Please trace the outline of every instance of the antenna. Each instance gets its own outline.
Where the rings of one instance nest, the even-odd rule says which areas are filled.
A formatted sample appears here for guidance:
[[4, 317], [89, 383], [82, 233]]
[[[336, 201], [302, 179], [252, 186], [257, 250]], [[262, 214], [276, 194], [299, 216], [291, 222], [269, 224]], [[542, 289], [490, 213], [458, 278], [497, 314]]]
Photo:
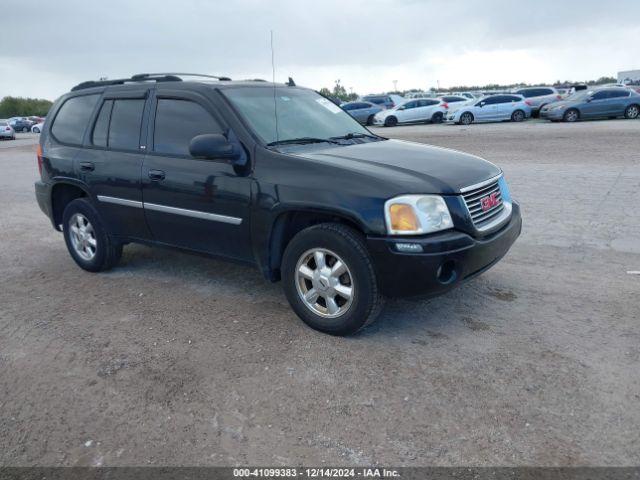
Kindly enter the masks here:
[[274, 109], [275, 129], [276, 137], [275, 141], [277, 142], [279, 139], [278, 122], [277, 107], [276, 94], [275, 71], [274, 43], [274, 39], [273, 30], [271, 30], [270, 33], [271, 55], [272, 71], [273, 96], [274, 104]]

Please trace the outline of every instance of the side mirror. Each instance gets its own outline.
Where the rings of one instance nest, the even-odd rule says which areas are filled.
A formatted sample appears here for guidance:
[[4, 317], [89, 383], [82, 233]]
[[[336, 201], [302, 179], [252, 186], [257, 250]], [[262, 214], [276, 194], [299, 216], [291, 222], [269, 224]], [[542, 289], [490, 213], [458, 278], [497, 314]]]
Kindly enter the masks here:
[[586, 100], [587, 103], [590, 103], [593, 99], [593, 97], [588, 97]]
[[407, 109], [406, 108], [405, 106], [401, 106], [397, 108], [398, 111], [403, 110]]
[[479, 105], [481, 108], [487, 103], [483, 101], [484, 102], [480, 102]]
[[233, 161], [241, 156], [223, 134], [203, 134], [195, 137], [191, 140], [189, 147], [189, 151], [192, 157], [199, 159], [226, 161]]

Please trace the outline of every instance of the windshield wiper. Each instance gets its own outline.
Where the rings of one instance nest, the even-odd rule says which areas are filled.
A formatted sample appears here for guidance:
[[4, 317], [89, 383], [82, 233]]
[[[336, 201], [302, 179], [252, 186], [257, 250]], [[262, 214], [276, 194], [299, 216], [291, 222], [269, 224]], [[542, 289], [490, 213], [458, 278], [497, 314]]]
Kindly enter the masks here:
[[326, 143], [339, 144], [339, 142], [331, 139], [327, 139], [311, 137], [302, 137], [298, 138], [289, 139], [274, 141], [267, 144], [267, 146], [271, 146], [293, 144], [299, 144], [322, 143]]
[[330, 139], [341, 140], [348, 140], [356, 138], [367, 138], [378, 139], [382, 138], [376, 135], [375, 135], [358, 132], [354, 132], [341, 136], [330, 137], [332, 138]]

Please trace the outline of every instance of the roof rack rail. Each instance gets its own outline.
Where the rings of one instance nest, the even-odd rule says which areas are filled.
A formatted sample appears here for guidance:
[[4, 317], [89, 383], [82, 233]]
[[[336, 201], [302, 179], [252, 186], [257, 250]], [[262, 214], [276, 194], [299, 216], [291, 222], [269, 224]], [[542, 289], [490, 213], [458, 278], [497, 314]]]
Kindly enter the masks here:
[[83, 82], [73, 87], [70, 91], [74, 91], [102, 86], [119, 85], [132, 82], [137, 82], [154, 81], [159, 82], [182, 81], [181, 77], [185, 77], [189, 76], [211, 78], [222, 81], [230, 81], [230, 77], [208, 75], [204, 74], [182, 73], [143, 73], [133, 75], [129, 78], [124, 78], [108, 80], [88, 81]]
[[231, 78], [224, 76], [216, 76], [207, 74], [189, 73], [144, 73], [133, 75], [131, 78], [136, 81], [140, 80], [153, 79], [156, 77], [197, 77], [210, 78], [222, 81], [231, 81]]

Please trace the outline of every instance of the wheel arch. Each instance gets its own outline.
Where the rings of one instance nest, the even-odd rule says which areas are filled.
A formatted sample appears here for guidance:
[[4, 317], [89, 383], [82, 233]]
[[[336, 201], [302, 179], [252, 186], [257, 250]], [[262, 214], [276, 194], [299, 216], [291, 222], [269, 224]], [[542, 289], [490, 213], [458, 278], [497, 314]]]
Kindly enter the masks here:
[[55, 183], [51, 188], [51, 203], [52, 221], [55, 229], [61, 231], [62, 218], [64, 210], [68, 204], [73, 200], [84, 197], [91, 198], [91, 197], [86, 187], [80, 183], [69, 180], [63, 180]]
[[336, 223], [348, 226], [364, 236], [368, 230], [363, 223], [352, 215], [344, 212], [319, 208], [292, 208], [278, 212], [274, 220], [268, 237], [266, 261], [262, 266], [266, 278], [272, 281], [279, 281], [281, 277], [280, 269], [284, 252], [289, 243], [297, 233], [311, 226], [323, 223]]

